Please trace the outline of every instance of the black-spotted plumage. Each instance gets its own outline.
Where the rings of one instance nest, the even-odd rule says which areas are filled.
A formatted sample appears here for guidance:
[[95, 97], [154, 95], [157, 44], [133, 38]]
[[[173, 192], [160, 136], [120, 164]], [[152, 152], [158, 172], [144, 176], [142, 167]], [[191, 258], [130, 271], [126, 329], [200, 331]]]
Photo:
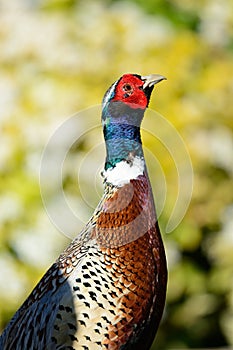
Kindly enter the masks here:
[[6, 350], [55, 349], [98, 350], [102, 349], [117, 350], [148, 350], [155, 336], [162, 314], [165, 301], [167, 277], [165, 256], [154, 207], [153, 197], [144, 159], [140, 134], [140, 125], [154, 85], [165, 78], [157, 75], [142, 77], [138, 75], [126, 74], [113, 84], [104, 96], [102, 118], [107, 154], [104, 173], [104, 194], [92, 217], [79, 235], [60, 256], [47, 272], [12, 319], [0, 338], [0, 350]]

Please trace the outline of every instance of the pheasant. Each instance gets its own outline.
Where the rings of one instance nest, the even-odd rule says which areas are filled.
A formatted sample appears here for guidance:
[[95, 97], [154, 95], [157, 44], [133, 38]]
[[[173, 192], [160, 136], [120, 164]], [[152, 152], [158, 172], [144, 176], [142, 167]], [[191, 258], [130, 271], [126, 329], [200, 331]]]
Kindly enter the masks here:
[[48, 270], [23, 304], [15, 314], [4, 331], [0, 339], [0, 350], [24, 350], [67, 349], [97, 350], [101, 349], [118, 350], [149, 350], [153, 341], [164, 309], [167, 279], [166, 259], [156, 215], [151, 187], [147, 172], [140, 135], [140, 126], [154, 86], [165, 78], [156, 74], [145, 76], [134, 74], [125, 74], [110, 87], [104, 96], [102, 106], [102, 120], [106, 149], [106, 160], [102, 175], [104, 179], [104, 194], [93, 215], [84, 228]]

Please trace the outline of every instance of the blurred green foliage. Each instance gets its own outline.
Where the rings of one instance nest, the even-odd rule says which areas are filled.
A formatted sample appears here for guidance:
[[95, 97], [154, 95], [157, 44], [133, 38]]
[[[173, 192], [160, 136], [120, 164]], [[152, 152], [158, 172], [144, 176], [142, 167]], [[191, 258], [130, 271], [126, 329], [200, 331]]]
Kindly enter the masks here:
[[[119, 1], [77, 1], [72, 0], [12, 1], [8, 3], [1, 1], [0, 54], [0, 238], [0, 328], [4, 327], [12, 315], [45, 271], [69, 241], [50, 223], [41, 199], [39, 182], [40, 162], [44, 147], [55, 129], [71, 115], [84, 108], [99, 104], [105, 91], [112, 82], [125, 72], [135, 72], [140, 74], [159, 73], [167, 77], [168, 81], [160, 85], [152, 97], [150, 107], [157, 110], [173, 124], [183, 138], [192, 159], [194, 175], [194, 184], [192, 200], [184, 219], [172, 233], [164, 234], [169, 268], [169, 281], [166, 311], [153, 349], [233, 346], [233, 217], [232, 194], [233, 160], [232, 78], [233, 74], [233, 3], [229, 0], [181, 1], [143, 0]], [[104, 148], [99, 120], [100, 116], [96, 115], [97, 129], [88, 132], [75, 143], [69, 152], [67, 166], [63, 175], [63, 185], [66, 196], [78, 211], [82, 222], [75, 229], [76, 235], [90, 215], [101, 194], [101, 180], [97, 175], [104, 160]], [[159, 219], [161, 228], [164, 232], [177, 190], [177, 183], [168, 152], [144, 131], [143, 138], [146, 148], [153, 151], [159, 161], [164, 172], [167, 184], [167, 195], [164, 210]], [[62, 208], [59, 203], [56, 184], [51, 183], [48, 169], [48, 183], [49, 199], [62, 218]], [[148, 164], [152, 183], [156, 182], [156, 170], [153, 164]], [[156, 131], [156, 123], [152, 121], [151, 128]], [[82, 166], [88, 158], [88, 169]], [[79, 171], [79, 186], [77, 177]]]

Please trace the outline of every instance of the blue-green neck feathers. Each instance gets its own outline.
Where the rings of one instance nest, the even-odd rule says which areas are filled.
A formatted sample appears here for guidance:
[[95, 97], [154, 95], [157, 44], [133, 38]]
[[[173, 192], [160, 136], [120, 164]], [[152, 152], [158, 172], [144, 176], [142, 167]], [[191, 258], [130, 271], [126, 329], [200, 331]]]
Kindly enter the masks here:
[[106, 146], [106, 154], [105, 170], [113, 167], [119, 162], [123, 160], [128, 160], [133, 157], [137, 156], [138, 157], [143, 158], [142, 143], [141, 145], [140, 127], [144, 112], [144, 110], [140, 109], [135, 109], [131, 108], [123, 103], [119, 102], [112, 102], [107, 104], [103, 110], [102, 118], [104, 135]]

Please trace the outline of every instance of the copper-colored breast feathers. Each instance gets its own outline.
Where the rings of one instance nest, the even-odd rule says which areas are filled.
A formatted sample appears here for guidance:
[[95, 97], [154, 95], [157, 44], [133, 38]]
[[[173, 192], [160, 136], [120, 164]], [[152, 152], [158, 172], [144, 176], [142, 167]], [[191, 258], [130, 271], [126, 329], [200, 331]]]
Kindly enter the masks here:
[[121, 345], [125, 344], [131, 337], [135, 337], [143, 327], [144, 320], [148, 320], [151, 312], [151, 308], [156, 291], [156, 275], [157, 273], [153, 255], [152, 247], [148, 243], [149, 237], [148, 233], [141, 238], [122, 247], [102, 250], [106, 258], [109, 270], [115, 281], [115, 297], [117, 300], [117, 315], [115, 321], [110, 324], [107, 330], [107, 338], [106, 336], [102, 344], [108, 344], [108, 349], [119, 349]]
[[156, 220], [150, 186], [146, 175], [143, 175], [120, 188], [114, 193], [112, 197], [108, 198], [103, 204], [102, 210], [97, 220], [95, 230], [95, 234], [99, 245], [105, 247], [118, 247], [136, 240], [141, 237], [154, 225]]
[[97, 241], [106, 260], [106, 266], [108, 266], [109, 272], [113, 277], [117, 301], [117, 316], [115, 322], [111, 323], [108, 328], [108, 335], [104, 340], [104, 344], [108, 344], [108, 349], [119, 349], [119, 346], [126, 343], [131, 337], [135, 339], [143, 329], [153, 316], [156, 301], [161, 302], [161, 312], [163, 308], [164, 296], [160, 296], [160, 289], [159, 284], [161, 280], [161, 275], [164, 275], [163, 279], [164, 289], [166, 285], [166, 271], [160, 271], [161, 265], [160, 261], [164, 253], [158, 227], [156, 221], [154, 205], [150, 185], [147, 176], [144, 175], [120, 188], [109, 198], [103, 204], [103, 208], [98, 218], [95, 229], [95, 233]]

